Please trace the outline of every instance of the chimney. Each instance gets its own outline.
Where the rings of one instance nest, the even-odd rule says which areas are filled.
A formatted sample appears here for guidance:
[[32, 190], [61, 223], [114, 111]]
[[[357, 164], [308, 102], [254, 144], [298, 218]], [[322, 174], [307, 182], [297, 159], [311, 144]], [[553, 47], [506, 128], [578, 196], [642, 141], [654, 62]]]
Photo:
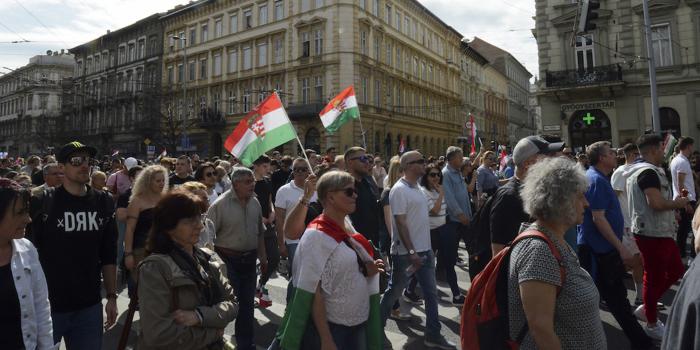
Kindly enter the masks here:
[[51, 56], [52, 55], [52, 51], [51, 50], [47, 50], [46, 53], [47, 56]]

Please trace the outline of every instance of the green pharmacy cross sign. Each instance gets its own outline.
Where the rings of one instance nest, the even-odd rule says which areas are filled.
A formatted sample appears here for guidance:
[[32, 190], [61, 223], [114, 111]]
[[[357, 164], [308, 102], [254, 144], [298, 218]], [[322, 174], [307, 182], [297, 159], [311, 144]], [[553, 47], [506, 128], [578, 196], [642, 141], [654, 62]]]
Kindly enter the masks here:
[[591, 125], [594, 120], [596, 120], [597, 119], [593, 116], [592, 116], [590, 112], [587, 112], [585, 117], [582, 118], [582, 119], [587, 125]]

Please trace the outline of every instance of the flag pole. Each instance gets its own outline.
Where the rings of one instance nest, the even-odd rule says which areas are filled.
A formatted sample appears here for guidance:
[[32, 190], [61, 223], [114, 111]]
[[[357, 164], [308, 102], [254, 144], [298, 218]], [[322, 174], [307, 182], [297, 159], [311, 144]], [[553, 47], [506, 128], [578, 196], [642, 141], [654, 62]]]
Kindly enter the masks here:
[[[295, 127], [294, 128], [294, 124], [291, 124], [293, 129], [294, 129], [295, 136], [299, 146], [301, 147], [302, 153], [306, 161], [309, 168], [310, 173], [315, 175], [314, 171], [310, 163], [309, 159], [307, 155], [304, 147], [302, 143], [301, 142]], [[273, 93], [279, 96], [276, 89], [275, 89]]]
[[[365, 132], [361, 119], [361, 113], [359, 113], [358, 116], [358, 118], [361, 130], [363, 146], [364, 149], [367, 150], [367, 146], [365, 136]], [[359, 111], [359, 106], [358, 109]]]

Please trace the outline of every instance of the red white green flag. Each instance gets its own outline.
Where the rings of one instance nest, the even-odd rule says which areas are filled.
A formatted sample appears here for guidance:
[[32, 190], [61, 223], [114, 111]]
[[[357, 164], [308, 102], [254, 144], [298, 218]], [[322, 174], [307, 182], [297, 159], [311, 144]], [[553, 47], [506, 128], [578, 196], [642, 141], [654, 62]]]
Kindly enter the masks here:
[[320, 113], [320, 117], [323, 124], [329, 133], [334, 133], [344, 124], [350, 120], [359, 118], [360, 114], [353, 86], [349, 86], [338, 95], [332, 99], [324, 109]]
[[268, 151], [285, 143], [296, 138], [296, 132], [277, 94], [273, 93], [247, 114], [225, 141], [224, 146], [231, 154], [240, 160], [243, 165], [249, 166], [263, 154]]

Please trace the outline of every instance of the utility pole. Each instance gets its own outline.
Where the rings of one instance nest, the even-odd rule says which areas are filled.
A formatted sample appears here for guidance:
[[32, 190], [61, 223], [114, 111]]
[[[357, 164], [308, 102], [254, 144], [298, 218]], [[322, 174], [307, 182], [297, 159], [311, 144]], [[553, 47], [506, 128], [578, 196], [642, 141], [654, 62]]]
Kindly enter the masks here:
[[651, 97], [652, 117], [652, 125], [654, 133], [661, 133], [657, 90], [656, 71], [651, 32], [651, 22], [649, 12], [648, 0], [643, 0], [644, 25], [647, 50]]

